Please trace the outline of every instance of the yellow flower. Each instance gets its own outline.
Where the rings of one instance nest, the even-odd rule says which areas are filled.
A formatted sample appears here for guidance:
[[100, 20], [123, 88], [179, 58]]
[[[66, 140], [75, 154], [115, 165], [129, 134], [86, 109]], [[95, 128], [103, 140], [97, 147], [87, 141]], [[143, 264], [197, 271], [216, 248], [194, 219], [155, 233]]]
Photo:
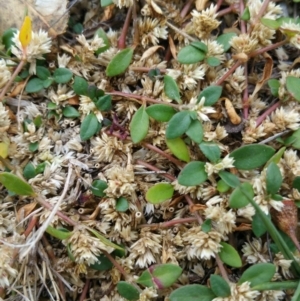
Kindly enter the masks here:
[[30, 42], [32, 38], [31, 22], [31, 18], [28, 16], [25, 17], [25, 18], [19, 34], [19, 39], [24, 50], [27, 47]]

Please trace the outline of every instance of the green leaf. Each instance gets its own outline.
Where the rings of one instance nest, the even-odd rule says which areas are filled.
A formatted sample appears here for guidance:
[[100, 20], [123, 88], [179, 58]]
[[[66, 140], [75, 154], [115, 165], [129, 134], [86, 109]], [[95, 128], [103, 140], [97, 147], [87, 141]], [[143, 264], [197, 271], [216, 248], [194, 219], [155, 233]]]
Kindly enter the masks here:
[[218, 58], [214, 57], [209, 57], [205, 59], [206, 63], [212, 67], [216, 67], [220, 65], [221, 63], [221, 62]]
[[193, 41], [195, 42], [191, 42], [190, 45], [200, 50], [206, 54], [208, 52], [208, 48], [207, 45], [202, 42], [198, 41]]
[[35, 170], [36, 171], [36, 175], [37, 174], [43, 173], [45, 169], [47, 164], [45, 163], [47, 162], [43, 162], [43, 163], [38, 164]]
[[100, 55], [98, 54], [102, 53], [110, 48], [110, 41], [105, 32], [102, 28], [100, 28], [96, 31], [95, 36], [101, 37], [103, 41], [105, 46], [98, 48], [95, 52], [96, 55]]
[[28, 93], [34, 93], [38, 92], [44, 88], [42, 79], [37, 78], [33, 78], [29, 80], [25, 88], [25, 91]]
[[242, 266], [242, 261], [238, 253], [235, 249], [235, 248], [228, 244], [224, 242], [222, 242], [220, 243], [222, 247], [220, 252], [219, 255], [221, 260], [226, 264], [232, 267], [234, 267], [238, 268]]
[[220, 160], [221, 152], [219, 146], [214, 143], [210, 142], [203, 141], [201, 144], [199, 144], [200, 149], [205, 156], [207, 158], [213, 163], [218, 163], [216, 162]]
[[174, 190], [173, 186], [169, 183], [159, 183], [157, 184], [156, 184], [149, 189], [146, 194], [146, 200], [151, 203], [154, 204], [158, 204], [170, 199], [173, 196]]
[[256, 237], [261, 237], [267, 230], [263, 221], [260, 215], [256, 212], [254, 216], [252, 218], [252, 230]]
[[178, 182], [180, 185], [187, 186], [195, 186], [200, 184], [206, 181], [208, 177], [206, 172], [205, 169], [205, 163], [200, 161], [192, 161], [185, 166], [180, 173], [178, 177]]
[[227, 192], [230, 188], [229, 184], [228, 186], [222, 179], [218, 181], [217, 184], [217, 190], [222, 193], [223, 193]]
[[87, 89], [86, 95], [95, 102], [97, 98], [99, 98], [105, 95], [104, 91], [100, 89], [99, 89], [94, 85], [89, 85]]
[[262, 24], [269, 28], [274, 29], [278, 29], [280, 27], [280, 23], [276, 20], [273, 19], [261, 18], [260, 21]]
[[73, 85], [72, 87], [74, 91], [77, 95], [86, 95], [88, 90], [88, 85], [87, 81], [83, 78], [81, 77], [75, 76]]
[[80, 117], [80, 113], [75, 108], [71, 106], [67, 106], [63, 108], [62, 112], [63, 116], [67, 117], [68, 118], [73, 118]]
[[113, 1], [111, 0], [100, 0], [101, 7], [103, 7], [113, 4]]
[[212, 223], [211, 219], [207, 219], [202, 223], [201, 228], [201, 230], [205, 233], [206, 233], [210, 232], [212, 227]]
[[36, 176], [36, 171], [34, 165], [30, 162], [24, 167], [23, 171], [23, 175], [26, 180], [33, 178]]
[[283, 179], [279, 168], [274, 162], [271, 162], [267, 168], [266, 177], [266, 187], [268, 194], [273, 194], [277, 193], [280, 188], [282, 184]]
[[[254, 196], [254, 192], [252, 187], [250, 183], [246, 182], [244, 183], [242, 183], [239, 187], [235, 188], [231, 195], [229, 199], [229, 206], [232, 208], [241, 208], [245, 206], [249, 203], [248, 199], [245, 195], [243, 191], [247, 192], [247, 194], [252, 200]], [[242, 187], [242, 191], [241, 189]]]
[[182, 272], [182, 268], [177, 265], [173, 264], [161, 264], [152, 266], [148, 269], [152, 275], [152, 279], [158, 289], [163, 289], [169, 287], [175, 283], [180, 276]]
[[92, 137], [98, 130], [99, 128], [99, 123], [97, 118], [95, 114], [93, 113], [91, 113], [85, 117], [82, 122], [80, 129], [80, 137], [82, 141], [85, 141]]
[[212, 290], [216, 296], [225, 298], [231, 295], [231, 290], [229, 285], [221, 276], [217, 275], [211, 275], [210, 278], [210, 285]]
[[268, 85], [270, 89], [272, 95], [276, 97], [278, 97], [278, 93], [280, 85], [280, 84], [279, 80], [275, 79], [272, 79], [268, 80]]
[[227, 34], [223, 34], [219, 36], [218, 35], [217, 41], [219, 44], [223, 46], [224, 52], [226, 52], [230, 49], [231, 45], [230, 44], [230, 40], [238, 34], [234, 33], [225, 33]]
[[202, 124], [197, 118], [196, 120], [192, 120], [192, 121], [189, 127], [186, 132], [185, 132], [187, 136], [191, 138], [195, 143], [201, 143], [203, 138], [203, 129]]
[[169, 297], [170, 301], [211, 301], [216, 298], [216, 296], [211, 289], [203, 285], [195, 284], [191, 284], [193, 285], [185, 285], [175, 290], [171, 293]]
[[149, 126], [149, 118], [148, 114], [147, 114], [144, 106], [141, 106], [134, 114], [129, 126], [130, 128], [130, 132], [133, 143], [138, 143], [143, 140], [146, 136], [148, 132]]
[[152, 280], [152, 276], [149, 271], [148, 269], [144, 271], [141, 275], [136, 282], [146, 287], [154, 287], [154, 284]]
[[248, 268], [242, 275], [237, 284], [241, 284], [247, 281], [251, 282], [251, 287], [267, 282], [271, 281], [276, 271], [276, 268], [274, 264], [268, 263], [258, 263]]
[[238, 177], [237, 176], [226, 171], [221, 171], [218, 173], [221, 179], [229, 186], [235, 188], [240, 185], [240, 182]]
[[103, 254], [101, 254], [97, 256], [98, 261], [93, 264], [89, 265], [89, 267], [95, 270], [102, 271], [104, 271], [112, 269], [113, 265], [111, 261]]
[[130, 301], [140, 300], [139, 299], [139, 295], [140, 295], [138, 290], [136, 287], [129, 283], [124, 281], [119, 281], [117, 285], [117, 289], [119, 294], [124, 298]]
[[5, 47], [5, 51], [6, 50], [10, 56], [11, 51], [10, 50], [12, 45], [14, 45], [14, 42], [12, 41], [15, 34], [16, 32], [17, 34], [18, 29], [14, 28], [10, 28], [6, 30], [5, 30], [2, 36], [2, 43]]
[[300, 176], [298, 176], [294, 178], [292, 185], [292, 187], [296, 189], [300, 192]]
[[128, 200], [124, 197], [121, 197], [117, 199], [116, 204], [116, 210], [119, 212], [126, 212], [129, 208], [129, 204]]
[[274, 155], [275, 151], [272, 147], [260, 144], [252, 144], [250, 145], [245, 145], [234, 151], [230, 154], [230, 157], [234, 158], [235, 162], [234, 161], [234, 166], [239, 169], [244, 170], [249, 170], [257, 168], [263, 165], [264, 164]]
[[105, 95], [103, 96], [102, 96], [95, 101], [95, 106], [96, 106], [98, 110], [103, 111], [110, 111], [112, 107], [111, 99], [111, 95]]
[[250, 11], [248, 7], [247, 6], [244, 10], [244, 11], [241, 16], [241, 20], [247, 21], [250, 20]]
[[188, 45], [180, 50], [177, 56], [177, 59], [180, 63], [185, 64], [193, 64], [201, 61], [204, 60], [205, 56], [205, 53], [197, 48], [190, 45]]
[[52, 236], [61, 240], [64, 240], [69, 238], [72, 234], [72, 232], [68, 231], [65, 230], [67, 229], [61, 230], [59, 230], [51, 226], [48, 226], [46, 230], [46, 232]]
[[37, 66], [36, 69], [36, 73], [37, 77], [43, 80], [44, 80], [48, 79], [51, 75], [50, 71], [46, 68], [42, 66]]
[[278, 164], [284, 153], [286, 149], [286, 147], [283, 147], [279, 149], [268, 161], [265, 165], [265, 169], [271, 162], [275, 162], [273, 163]]
[[72, 78], [73, 74], [69, 69], [65, 68], [58, 68], [54, 71], [53, 75], [55, 82], [60, 84], [64, 84], [69, 82]]
[[190, 160], [189, 150], [183, 139], [179, 138], [174, 138], [176, 139], [166, 139], [166, 143], [168, 147], [175, 156], [179, 159], [185, 162], [189, 162]]
[[165, 93], [170, 99], [175, 100], [179, 103], [182, 103], [179, 92], [179, 89], [176, 82], [171, 76], [165, 75], [164, 78], [164, 91]]
[[163, 122], [168, 122], [176, 112], [177, 111], [173, 108], [167, 105], [161, 104], [155, 104], [146, 108], [146, 111], [149, 116], [158, 121]]
[[172, 117], [168, 123], [166, 130], [166, 138], [169, 139], [173, 139], [179, 137], [187, 131], [192, 121], [190, 112], [188, 111], [182, 111], [177, 113]]
[[108, 65], [106, 69], [106, 75], [110, 77], [118, 75], [124, 73], [130, 64], [133, 54], [133, 49], [131, 48], [127, 48], [125, 49], [124, 49], [115, 55]]
[[0, 183], [7, 189], [11, 192], [12, 192], [18, 195], [23, 195], [34, 196], [35, 194], [31, 186], [26, 182], [22, 180], [17, 176], [8, 172], [1, 172], [0, 175]]
[[300, 78], [299, 78], [292, 76], [288, 76], [286, 80], [286, 84], [288, 92], [298, 101], [300, 101]]
[[102, 180], [94, 180], [91, 187], [92, 194], [99, 197], [103, 197], [106, 196], [105, 192], [103, 191], [107, 188], [108, 188], [107, 182], [106, 182]]
[[198, 98], [198, 103], [203, 97], [205, 98], [205, 102], [204, 105], [207, 106], [211, 106], [215, 104], [219, 99], [222, 93], [222, 88], [221, 86], [211, 85], [203, 90], [199, 95]]
[[33, 121], [34, 125], [39, 128], [42, 124], [43, 123], [42, 119], [42, 115], [39, 115], [35, 117]]

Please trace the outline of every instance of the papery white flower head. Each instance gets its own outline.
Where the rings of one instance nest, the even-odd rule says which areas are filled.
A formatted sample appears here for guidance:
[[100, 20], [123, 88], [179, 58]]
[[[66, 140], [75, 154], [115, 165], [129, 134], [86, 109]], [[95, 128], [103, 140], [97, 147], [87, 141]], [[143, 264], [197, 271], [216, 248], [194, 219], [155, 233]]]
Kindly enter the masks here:
[[[214, 108], [209, 106], [205, 106], [205, 97], [202, 97], [199, 103], [198, 104], [198, 100], [196, 97], [192, 97], [189, 104], [187, 106], [190, 110], [195, 111], [197, 114], [200, 120], [207, 121], [209, 121], [209, 116], [208, 118], [207, 114], [214, 113], [216, 112]], [[181, 106], [185, 109], [186, 105]]]
[[[51, 48], [51, 38], [49, 37], [47, 32], [43, 30], [39, 30], [38, 34], [37, 32], [32, 32], [32, 38], [29, 44], [26, 48], [26, 61], [30, 63], [29, 74], [36, 74], [36, 60], [39, 59], [41, 60], [44, 59], [43, 54], [49, 53]], [[19, 36], [19, 30], [13, 35], [12, 42], [15, 44], [11, 48], [12, 53], [20, 59], [23, 59], [23, 48], [20, 41]]]
[[214, 173], [218, 173], [218, 172], [227, 168], [231, 168], [234, 167], [233, 162], [234, 164], [234, 159], [228, 155], [222, 159], [223, 160], [219, 162], [215, 164], [214, 164], [207, 162], [206, 161], [205, 168], [205, 169], [208, 174], [208, 176], [210, 176]]
[[11, 73], [6, 64], [6, 61], [4, 59], [0, 59], [0, 88], [4, 87], [5, 85], [9, 80], [11, 76]]

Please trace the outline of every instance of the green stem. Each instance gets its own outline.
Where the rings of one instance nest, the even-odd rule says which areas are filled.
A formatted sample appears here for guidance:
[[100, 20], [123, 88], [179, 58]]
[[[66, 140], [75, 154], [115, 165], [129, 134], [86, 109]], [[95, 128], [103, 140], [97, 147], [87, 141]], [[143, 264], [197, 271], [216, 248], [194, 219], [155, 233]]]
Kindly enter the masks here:
[[262, 291], [267, 290], [283, 290], [292, 289], [296, 289], [299, 284], [299, 281], [284, 281], [282, 282], [268, 282], [256, 285], [257, 286], [252, 287], [252, 290]]
[[300, 282], [299, 282], [296, 290], [291, 300], [292, 301], [298, 301], [300, 298]]

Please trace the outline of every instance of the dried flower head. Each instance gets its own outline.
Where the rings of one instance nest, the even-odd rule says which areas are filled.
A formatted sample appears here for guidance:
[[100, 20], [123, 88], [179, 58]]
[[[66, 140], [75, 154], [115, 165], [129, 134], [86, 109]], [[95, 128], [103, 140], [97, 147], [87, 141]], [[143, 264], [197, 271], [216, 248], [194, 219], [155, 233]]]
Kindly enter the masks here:
[[9, 80], [11, 76], [11, 73], [8, 67], [7, 66], [6, 61], [4, 59], [0, 59], [0, 88], [3, 88], [5, 85]]
[[234, 159], [228, 155], [225, 157], [219, 162], [215, 164], [207, 162], [205, 164], [205, 169], [208, 175], [209, 176], [210, 176], [214, 173], [218, 173], [218, 172], [227, 168], [231, 168], [234, 167], [233, 162], [234, 164]]

